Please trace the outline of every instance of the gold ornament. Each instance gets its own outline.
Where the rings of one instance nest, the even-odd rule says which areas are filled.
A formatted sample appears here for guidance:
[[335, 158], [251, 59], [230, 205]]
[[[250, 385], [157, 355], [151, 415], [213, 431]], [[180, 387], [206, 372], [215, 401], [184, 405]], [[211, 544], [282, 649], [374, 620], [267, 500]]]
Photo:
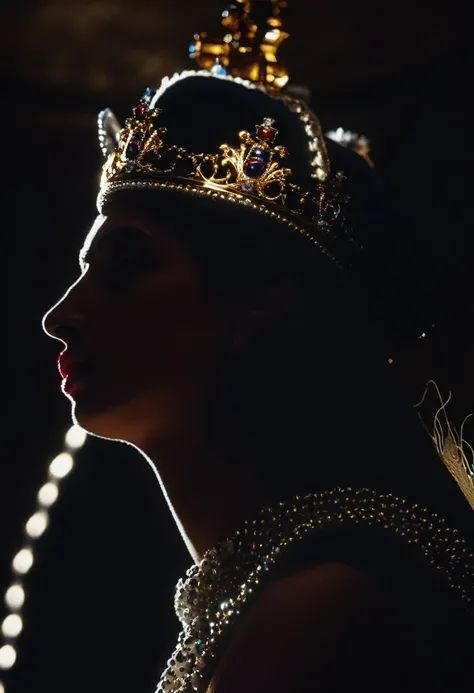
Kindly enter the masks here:
[[200, 68], [222, 74], [238, 77], [279, 90], [288, 82], [288, 70], [278, 62], [277, 51], [281, 44], [289, 35], [284, 29], [280, 11], [288, 4], [282, 0], [262, 0], [255, 2], [248, 0], [237, 0], [223, 11], [221, 23], [224, 30], [220, 37], [210, 37], [207, 32], [196, 33], [189, 49], [190, 57], [196, 60]]
[[98, 204], [100, 212], [112, 193], [119, 190], [143, 188], [147, 189], [162, 188], [212, 196], [250, 206], [301, 233], [318, 245], [322, 252], [338, 263], [340, 254], [335, 247], [343, 239], [353, 249], [358, 248], [345, 228], [344, 208], [348, 198], [343, 189], [345, 178], [340, 172], [329, 176], [329, 161], [318, 121], [312, 112], [292, 97], [281, 97], [289, 109], [298, 113], [308, 139], [308, 151], [314, 183], [310, 189], [303, 189], [293, 181], [292, 169], [281, 164], [289, 153], [284, 145], [276, 144], [278, 132], [274, 119], [266, 118], [256, 126], [254, 136], [244, 130], [238, 133], [238, 145], [222, 144], [216, 153], [193, 153], [180, 146], [166, 143], [166, 128], [159, 125], [160, 108], [155, 107], [157, 95], [147, 90], [121, 129], [110, 110], [103, 111], [99, 116], [99, 138], [104, 155], [108, 155], [103, 168]]
[[[430, 428], [426, 427], [439, 456], [454, 479], [474, 511], [474, 449], [464, 437], [464, 426], [466, 422], [473, 414], [468, 415], [464, 420], [459, 433], [455, 430], [448, 418], [447, 407], [451, 399], [451, 393], [444, 401], [437, 385], [434, 381], [429, 381], [422, 399], [416, 406], [420, 408], [424, 403], [430, 386], [434, 388], [438, 405], [433, 417], [433, 423]], [[421, 421], [425, 418], [420, 415]]]

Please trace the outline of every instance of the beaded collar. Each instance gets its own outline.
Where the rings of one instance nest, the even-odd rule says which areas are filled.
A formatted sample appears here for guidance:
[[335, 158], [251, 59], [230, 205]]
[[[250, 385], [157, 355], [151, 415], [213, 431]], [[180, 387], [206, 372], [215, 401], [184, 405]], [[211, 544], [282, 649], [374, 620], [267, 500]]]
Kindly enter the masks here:
[[271, 571], [288, 548], [310, 534], [324, 528], [357, 524], [363, 527], [374, 527], [405, 538], [408, 543], [416, 545], [421, 553], [445, 578], [469, 609], [474, 601], [474, 554], [469, 544], [460, 537], [457, 530], [449, 528], [441, 517], [417, 505], [410, 505], [407, 500], [365, 489], [336, 488], [319, 493], [297, 496], [289, 502], [280, 502], [276, 507], [262, 507], [256, 519], [246, 522], [242, 528], [206, 552], [199, 566], [194, 565], [187, 571], [185, 579], [178, 580], [175, 597], [175, 611], [183, 626], [177, 645], [158, 684], [156, 693], [204, 693], [211, 678], [213, 667], [225, 636], [261, 585], [271, 578]]

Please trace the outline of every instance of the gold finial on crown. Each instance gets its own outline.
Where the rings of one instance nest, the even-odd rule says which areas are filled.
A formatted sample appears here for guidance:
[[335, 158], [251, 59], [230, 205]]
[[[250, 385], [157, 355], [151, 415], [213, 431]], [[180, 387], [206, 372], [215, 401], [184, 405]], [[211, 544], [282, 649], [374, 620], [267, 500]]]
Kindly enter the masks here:
[[288, 70], [277, 61], [277, 53], [279, 46], [290, 35], [282, 29], [281, 10], [288, 4], [283, 0], [235, 0], [222, 13], [222, 22], [225, 32], [220, 38], [212, 38], [205, 32], [195, 34], [194, 39], [189, 48], [190, 57], [196, 60], [201, 68], [220, 74], [227, 74], [233, 77], [239, 77], [278, 90], [285, 86], [288, 80]]

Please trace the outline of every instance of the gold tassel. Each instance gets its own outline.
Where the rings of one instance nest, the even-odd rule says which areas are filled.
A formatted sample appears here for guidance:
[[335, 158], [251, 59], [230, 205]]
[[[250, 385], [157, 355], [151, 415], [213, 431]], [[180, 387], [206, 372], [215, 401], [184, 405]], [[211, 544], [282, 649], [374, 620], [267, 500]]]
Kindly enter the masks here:
[[[431, 429], [425, 426], [433, 442], [439, 456], [453, 477], [474, 511], [474, 449], [464, 437], [464, 426], [466, 422], [473, 414], [469, 414], [462, 423], [459, 433], [452, 427], [448, 418], [446, 408], [451, 399], [451, 392], [444, 402], [437, 384], [433, 381], [429, 381], [421, 401], [414, 407], [419, 408], [425, 401], [430, 384], [435, 388], [439, 404], [434, 416], [433, 424]], [[423, 423], [423, 417], [418, 413]], [[468, 460], [468, 454], [472, 458]]]

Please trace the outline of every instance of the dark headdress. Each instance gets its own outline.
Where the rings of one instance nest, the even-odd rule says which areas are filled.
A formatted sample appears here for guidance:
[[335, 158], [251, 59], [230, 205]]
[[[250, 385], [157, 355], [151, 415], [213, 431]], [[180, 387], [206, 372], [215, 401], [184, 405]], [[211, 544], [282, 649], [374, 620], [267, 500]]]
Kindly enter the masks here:
[[367, 160], [323, 135], [318, 119], [305, 102], [292, 96], [286, 88], [286, 71], [276, 60], [277, 45], [288, 35], [283, 32], [280, 11], [281, 2], [240, 2], [222, 15], [226, 33], [222, 40], [212, 41], [203, 35], [196, 35], [192, 54], [205, 69], [184, 72], [165, 79], [156, 91], [147, 90], [122, 129], [109, 109], [99, 115], [100, 142], [107, 159], [104, 167], [98, 204], [100, 210], [114, 192], [126, 189], [172, 190], [182, 194], [227, 201], [271, 218], [313, 242], [320, 252], [339, 265], [346, 266], [354, 263], [369, 227], [377, 224], [374, 191], [376, 179]]

